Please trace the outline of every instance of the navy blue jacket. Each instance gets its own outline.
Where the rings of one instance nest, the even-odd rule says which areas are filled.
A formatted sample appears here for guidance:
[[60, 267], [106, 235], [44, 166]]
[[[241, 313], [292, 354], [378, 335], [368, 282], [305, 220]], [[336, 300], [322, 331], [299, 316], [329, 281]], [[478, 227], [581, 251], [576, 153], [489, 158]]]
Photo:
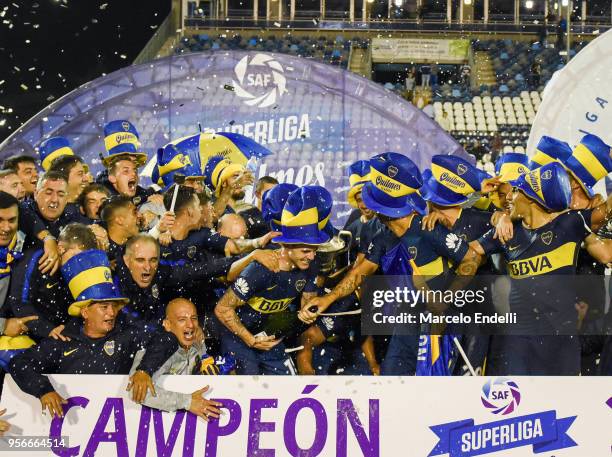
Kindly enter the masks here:
[[173, 334], [162, 330], [154, 332], [145, 327], [124, 326], [117, 322], [114, 329], [102, 338], [92, 339], [83, 334], [83, 323], [81, 319], [74, 318], [68, 322], [62, 334], [71, 338], [71, 341], [62, 341], [49, 338], [17, 355], [11, 359], [8, 370], [20, 389], [38, 398], [54, 389], [48, 378], [43, 374], [128, 374], [137, 351], [145, 348], [148, 356], [141, 368], [149, 372], [155, 372], [179, 348], [178, 341]]

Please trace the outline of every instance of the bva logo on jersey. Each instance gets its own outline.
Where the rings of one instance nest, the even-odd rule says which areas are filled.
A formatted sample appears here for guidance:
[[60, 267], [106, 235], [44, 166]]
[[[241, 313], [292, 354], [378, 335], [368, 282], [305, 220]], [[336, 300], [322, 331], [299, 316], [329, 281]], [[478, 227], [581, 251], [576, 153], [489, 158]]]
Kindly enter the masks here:
[[491, 413], [505, 415], [512, 413], [520, 403], [521, 399], [520, 391], [518, 386], [515, 382], [505, 378], [498, 378], [496, 379], [487, 381], [482, 388], [481, 401], [485, 408], [489, 409]]
[[256, 106], [262, 108], [273, 105], [286, 91], [286, 79], [282, 65], [271, 56], [262, 53], [258, 53], [249, 60], [249, 55], [242, 58], [236, 65], [234, 71], [238, 81], [233, 80], [234, 90], [237, 96], [245, 99], [244, 103], [249, 106]]

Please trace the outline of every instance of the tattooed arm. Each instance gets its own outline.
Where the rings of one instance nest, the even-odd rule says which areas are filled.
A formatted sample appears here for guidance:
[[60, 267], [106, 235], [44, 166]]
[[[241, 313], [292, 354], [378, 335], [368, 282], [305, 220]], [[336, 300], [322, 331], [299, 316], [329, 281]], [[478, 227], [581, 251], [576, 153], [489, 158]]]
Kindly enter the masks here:
[[[303, 307], [299, 314], [300, 319], [307, 323], [312, 323], [314, 317], [323, 312], [334, 302], [349, 295], [357, 290], [361, 283], [364, 276], [372, 275], [378, 269], [378, 265], [366, 259], [364, 259], [361, 263], [354, 268], [348, 271], [347, 275], [336, 286], [329, 294], [322, 296], [313, 298], [307, 303], [307, 307]], [[317, 313], [311, 313], [306, 310], [313, 306], [317, 306], [318, 310]]]
[[265, 350], [269, 350], [281, 341], [276, 340], [274, 336], [255, 336], [244, 326], [236, 312], [236, 308], [245, 304], [231, 289], [228, 289], [215, 307], [215, 314], [220, 321], [227, 328], [234, 334], [240, 338], [247, 346], [256, 349]]

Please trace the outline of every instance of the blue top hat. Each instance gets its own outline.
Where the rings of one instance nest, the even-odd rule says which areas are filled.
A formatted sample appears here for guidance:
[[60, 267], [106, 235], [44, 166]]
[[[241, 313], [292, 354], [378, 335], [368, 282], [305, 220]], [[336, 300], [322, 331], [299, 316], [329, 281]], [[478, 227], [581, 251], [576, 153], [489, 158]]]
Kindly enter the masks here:
[[102, 161], [105, 167], [109, 167], [113, 160], [122, 156], [128, 156], [133, 157], [138, 165], [145, 165], [148, 156], [140, 150], [141, 146], [139, 139], [139, 135], [134, 125], [126, 120], [115, 120], [106, 124], [104, 128], [104, 142], [108, 155]]
[[350, 165], [348, 170], [349, 174], [349, 178], [350, 188], [347, 194], [347, 198], [348, 202], [352, 207], [357, 208], [357, 203], [354, 196], [363, 189], [362, 188], [370, 179], [370, 163], [366, 160], [360, 160]]
[[220, 156], [217, 156], [210, 158], [206, 164], [204, 171], [204, 182], [210, 190], [214, 192], [216, 196], [219, 196], [223, 182], [228, 179], [237, 172], [241, 172], [245, 171], [244, 165], [232, 162], [231, 161]]
[[281, 231], [281, 219], [284, 206], [290, 194], [299, 187], [290, 183], [280, 183], [264, 193], [262, 197], [262, 206], [261, 210], [263, 219], [268, 223], [273, 231]]
[[56, 136], [58, 137], [52, 137], [42, 142], [39, 147], [38, 151], [42, 168], [46, 171], [49, 169], [53, 160], [61, 156], [70, 155], [75, 155], [70, 145], [70, 142], [64, 137]]
[[473, 165], [460, 157], [448, 155], [437, 155], [432, 157], [431, 171], [423, 174], [424, 182], [421, 192], [424, 199], [441, 206], [455, 206], [466, 202], [470, 194], [480, 191], [481, 187], [481, 182], [485, 179], [490, 178], [488, 174]]
[[495, 169], [496, 175], [500, 176], [501, 182], [508, 182], [517, 179], [519, 175], [529, 172], [529, 160], [526, 154], [522, 153], [513, 153], [503, 153], [498, 159], [495, 164]]
[[271, 240], [276, 243], [318, 245], [325, 243], [330, 239], [330, 235], [321, 230], [329, 216], [325, 217], [324, 214], [327, 206], [327, 202], [325, 197], [318, 188], [320, 186], [304, 186], [296, 190], [289, 195], [282, 213], [281, 220], [281, 227], [282, 235]]
[[572, 153], [572, 149], [567, 143], [548, 136], [542, 136], [536, 148], [536, 152], [531, 158], [529, 165], [529, 169], [534, 169], [555, 161], [565, 162]]
[[549, 210], [555, 212], [563, 211], [569, 207], [571, 199], [571, 189], [568, 175], [565, 169], [561, 163], [555, 161], [533, 170], [526, 174], [520, 175], [518, 179], [510, 182], [511, 185], [519, 188], [528, 197], [536, 201]]
[[362, 198], [365, 205], [370, 209], [384, 215], [397, 218], [405, 216], [415, 211], [407, 196], [416, 192], [423, 184], [422, 176], [416, 165], [407, 157], [401, 154], [392, 152], [387, 152], [370, 158], [370, 181], [362, 187]]
[[415, 211], [422, 216], [427, 215], [427, 202], [424, 200], [419, 191], [408, 195], [408, 201], [412, 206]]
[[157, 164], [154, 170], [156, 172], [151, 177], [156, 179], [153, 182], [168, 189], [174, 182], [174, 177], [175, 173], [183, 174], [186, 178], [199, 179], [204, 179], [204, 175], [201, 169], [199, 161], [199, 154], [188, 154], [179, 150], [175, 144], [169, 144], [157, 150]]
[[580, 143], [574, 149], [571, 156], [564, 163], [567, 169], [581, 185], [590, 197], [594, 197], [594, 192], [592, 188], [598, 181], [608, 175], [612, 170], [612, 160], [610, 157], [610, 146], [605, 143], [598, 137], [591, 134], [587, 134], [582, 139]]
[[330, 221], [331, 212], [333, 204], [333, 199], [331, 193], [324, 187], [316, 185], [304, 186], [314, 189], [312, 190], [318, 194], [318, 223], [319, 229], [326, 233], [331, 238], [336, 235], [337, 231], [333, 226]]
[[68, 313], [72, 316], [79, 316], [81, 308], [88, 307], [92, 302], [113, 301], [120, 302], [124, 304], [128, 302], [129, 298], [123, 297], [118, 287], [113, 281], [109, 260], [105, 252], [100, 250], [86, 250], [72, 257], [61, 268], [62, 275], [70, 290], [75, 301], [69, 306]]

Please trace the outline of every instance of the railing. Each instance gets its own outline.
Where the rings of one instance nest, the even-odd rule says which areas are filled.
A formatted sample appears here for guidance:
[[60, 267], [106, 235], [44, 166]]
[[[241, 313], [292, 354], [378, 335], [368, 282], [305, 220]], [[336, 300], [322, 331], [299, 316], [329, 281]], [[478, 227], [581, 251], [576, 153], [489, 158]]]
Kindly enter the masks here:
[[[542, 27], [541, 23], [526, 22], [518, 24], [500, 21], [490, 21], [486, 24], [481, 21], [465, 22], [461, 24], [454, 22], [450, 24], [441, 20], [436, 21], [425, 18], [421, 23], [414, 20], [373, 20], [366, 22], [359, 21], [323, 20], [304, 19], [300, 18], [293, 20], [276, 20], [266, 21], [265, 18], [256, 21], [252, 18], [239, 17], [233, 17], [222, 20], [216, 20], [208, 18], [192, 17], [185, 19], [185, 26], [193, 28], [217, 28], [221, 29], [242, 28], [247, 29], [251, 28], [321, 30], [388, 31], [451, 32], [487, 32], [510, 33], [539, 33]], [[611, 27], [610, 22], [571, 22], [571, 32], [575, 34], [591, 34], [595, 32], [604, 32]], [[548, 23], [547, 30], [549, 35], [557, 32], [557, 24]]]
[[168, 16], [167, 16], [151, 38], [133, 62], [135, 64], [139, 64], [153, 60], [156, 58], [158, 53], [169, 37], [176, 33], [177, 28], [177, 24], [175, 24], [174, 16], [171, 11]]

